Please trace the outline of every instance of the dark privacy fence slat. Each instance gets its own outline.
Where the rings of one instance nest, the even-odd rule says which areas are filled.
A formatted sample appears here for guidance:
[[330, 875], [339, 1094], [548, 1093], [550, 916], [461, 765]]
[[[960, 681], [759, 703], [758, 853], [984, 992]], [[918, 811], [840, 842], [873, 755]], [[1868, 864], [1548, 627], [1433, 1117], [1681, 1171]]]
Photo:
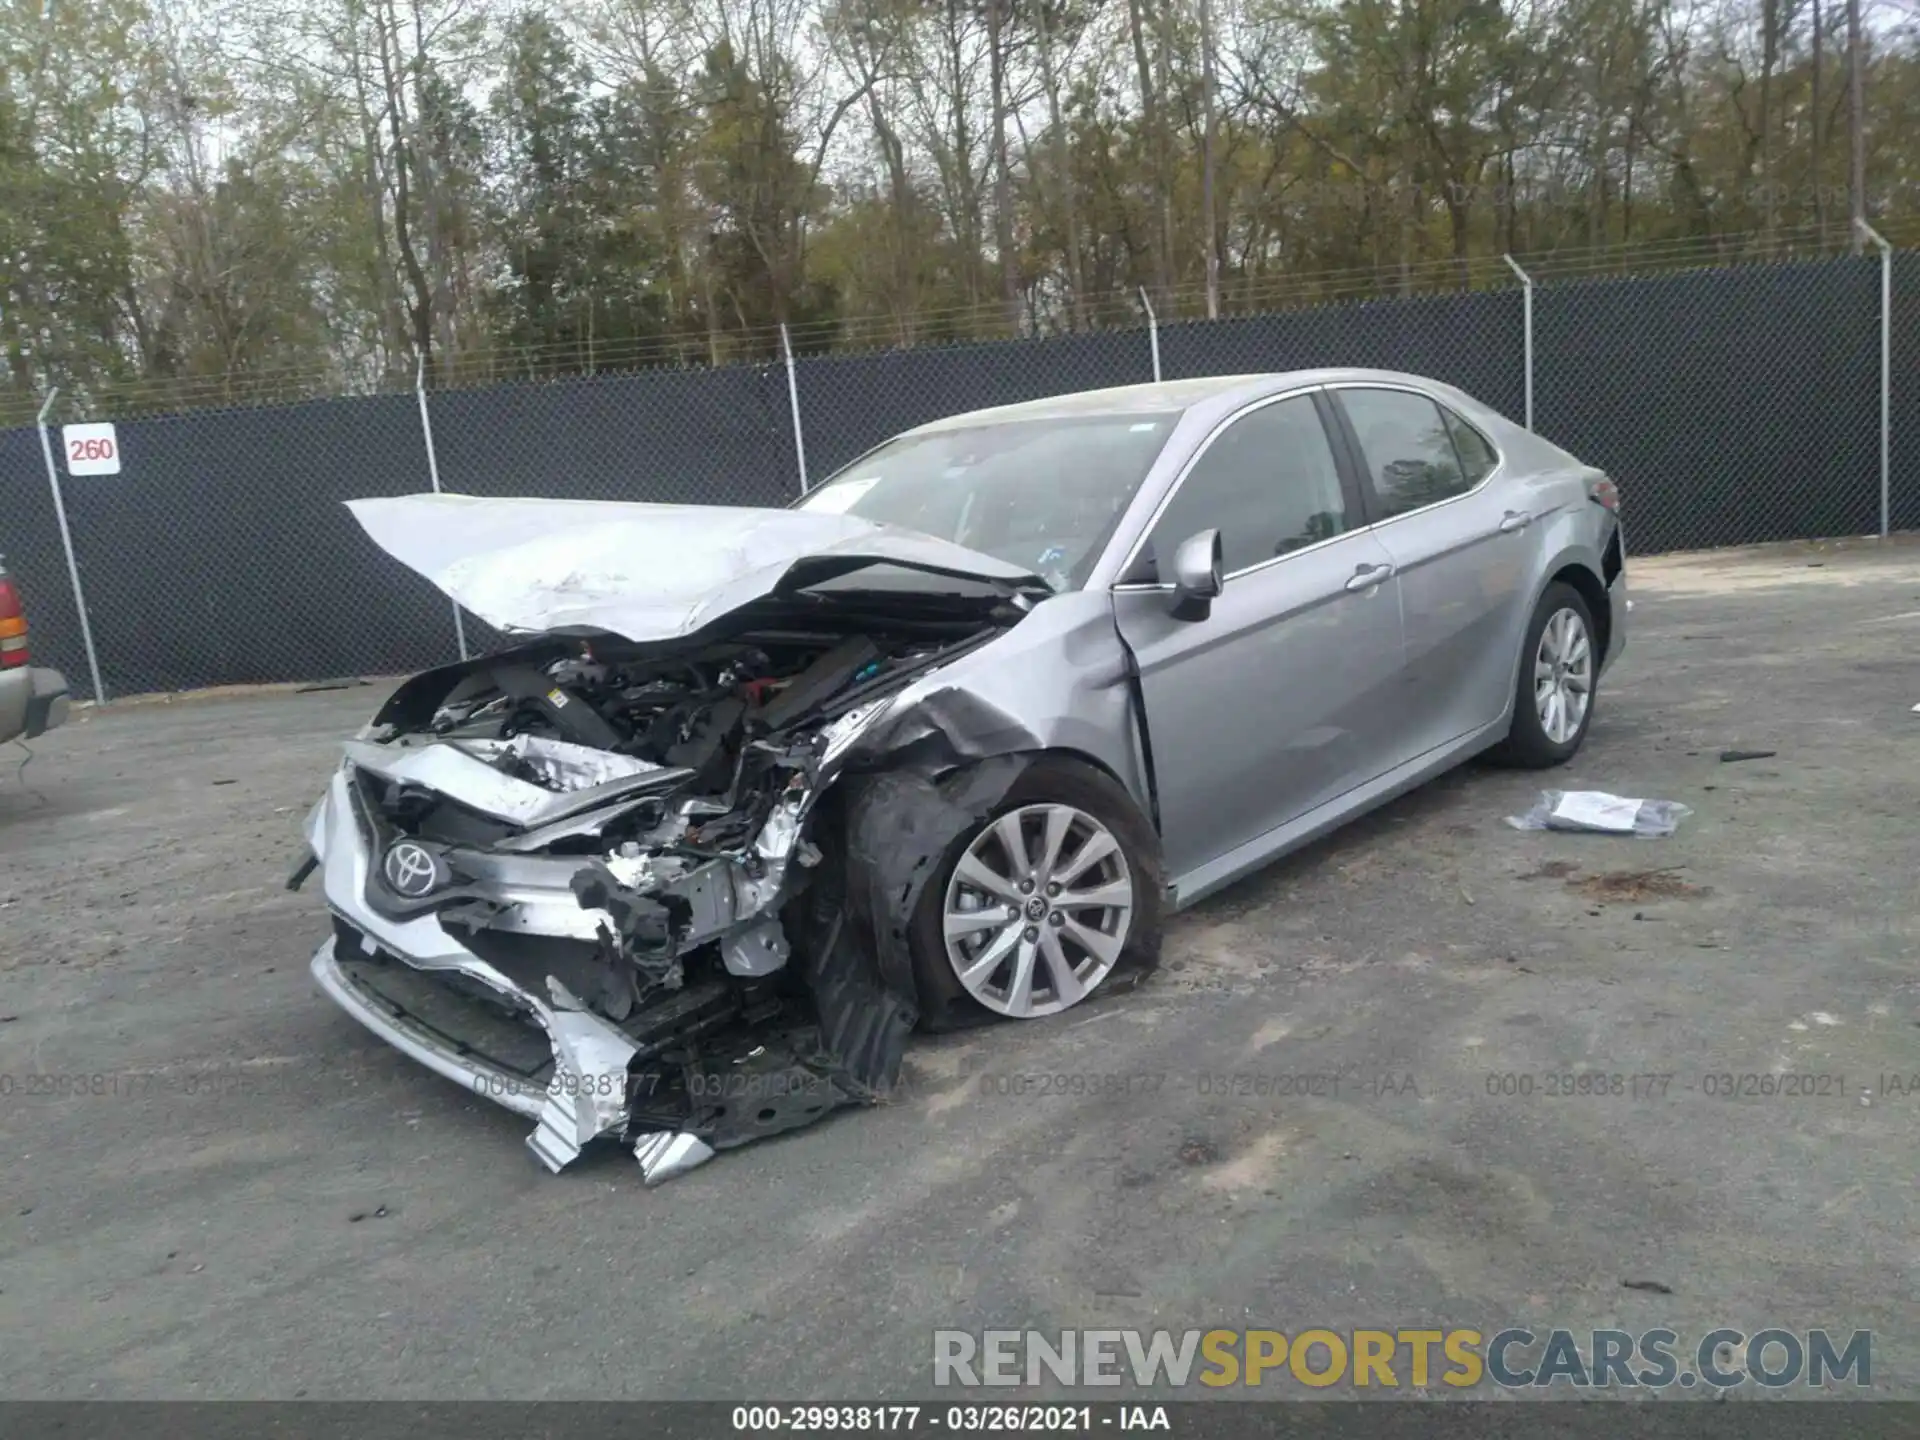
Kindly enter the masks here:
[[1540, 288], [1535, 300], [1536, 424], [1543, 435], [1614, 476], [1621, 488], [1630, 549], [1649, 552], [1877, 532], [1879, 525], [1879, 260], [1868, 257], [1623, 280], [1586, 281]]
[[[425, 450], [412, 397], [377, 397], [119, 422], [122, 474], [62, 479], [62, 490], [102, 673], [108, 694], [403, 671], [444, 659], [452, 626], [448, 606], [433, 588], [387, 560], [366, 541], [343, 501], [428, 489]], [[78, 693], [90, 689], [77, 631], [55, 621], [55, 591], [67, 588], [50, 497], [21, 528], [7, 512], [5, 542], [35, 555], [28, 616], [35, 647], [60, 664]], [[9, 491], [30, 486], [33, 472], [9, 470]], [[48, 492], [36, 438], [30, 433], [42, 496]]]
[[1167, 379], [1310, 368], [1349, 366], [1395, 370], [1422, 375], [1451, 384], [1517, 420], [1524, 410], [1524, 317], [1522, 297], [1516, 290], [1465, 295], [1361, 302], [1299, 311], [1165, 326], [1161, 333], [1163, 373]]
[[[341, 502], [431, 487], [415, 396], [386, 396], [120, 421], [123, 474], [61, 481], [108, 693], [409, 671], [455, 657], [451, 609], [441, 595], [372, 546]], [[1535, 287], [1535, 420], [1544, 435], [1614, 475], [1622, 489], [1631, 547], [1636, 553], [1876, 531], [1879, 522], [1879, 261], [1873, 256]], [[749, 505], [785, 505], [800, 488], [785, 368], [761, 365], [523, 383], [429, 396], [442, 485], [457, 493]], [[1518, 420], [1524, 411], [1523, 299], [1519, 291], [1380, 300], [1159, 329], [1166, 379], [1346, 364], [1410, 371], [1452, 383]], [[1146, 329], [798, 360], [796, 376], [809, 475], [814, 484], [898, 430], [961, 411], [1152, 378], [1151, 344]], [[79, 694], [88, 693], [86, 662], [36, 433], [0, 430], [0, 549], [27, 596], [36, 661], [62, 668]], [[1901, 254], [1894, 283], [1893, 525], [1920, 529], [1920, 476], [1909, 455], [1920, 425], [1920, 255]], [[500, 638], [467, 616], [469, 644], [482, 649]]]
[[815, 484], [900, 430], [953, 414], [1076, 391], [1147, 382], [1153, 378], [1148, 333], [1144, 329], [861, 355], [808, 357], [795, 364], [810, 482]]
[[785, 373], [781, 368], [743, 366], [716, 370], [665, 371], [436, 393], [429, 396], [441, 484], [450, 491], [480, 495], [754, 505], [779, 505], [797, 495], [797, 472]]
[[1890, 515], [1892, 529], [1920, 529], [1920, 252], [1901, 252], [1894, 255], [1892, 280], [1891, 457]]

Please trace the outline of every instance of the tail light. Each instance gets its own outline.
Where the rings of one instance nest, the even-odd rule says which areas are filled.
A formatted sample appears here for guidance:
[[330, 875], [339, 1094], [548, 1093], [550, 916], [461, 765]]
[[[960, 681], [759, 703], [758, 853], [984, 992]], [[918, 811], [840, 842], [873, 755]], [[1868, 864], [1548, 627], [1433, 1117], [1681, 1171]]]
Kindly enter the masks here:
[[1619, 507], [1619, 495], [1617, 485], [1609, 478], [1603, 476], [1591, 484], [1589, 488], [1590, 498], [1611, 512], [1618, 513]]
[[10, 577], [0, 573], [0, 668], [13, 668], [26, 665], [29, 659], [26, 622], [17, 588]]

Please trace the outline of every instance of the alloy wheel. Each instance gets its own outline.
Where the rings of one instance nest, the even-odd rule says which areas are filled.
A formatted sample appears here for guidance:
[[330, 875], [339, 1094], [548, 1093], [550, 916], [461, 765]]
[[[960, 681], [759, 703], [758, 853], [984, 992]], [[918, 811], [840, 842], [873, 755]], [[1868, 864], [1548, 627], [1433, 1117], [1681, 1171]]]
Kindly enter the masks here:
[[965, 991], [993, 1013], [1016, 1018], [1037, 1018], [1067, 1009], [1090, 993], [1111, 971], [1123, 952], [1133, 911], [1132, 878], [1124, 850], [1110, 828], [1090, 814], [1067, 804], [1031, 804], [1008, 812], [982, 828], [959, 859], [947, 887], [942, 922], [948, 960]]
[[1537, 712], [1544, 735], [1555, 745], [1564, 745], [1579, 734], [1591, 703], [1593, 658], [1587, 623], [1573, 608], [1562, 608], [1551, 614], [1542, 631], [1535, 658], [1534, 685]]

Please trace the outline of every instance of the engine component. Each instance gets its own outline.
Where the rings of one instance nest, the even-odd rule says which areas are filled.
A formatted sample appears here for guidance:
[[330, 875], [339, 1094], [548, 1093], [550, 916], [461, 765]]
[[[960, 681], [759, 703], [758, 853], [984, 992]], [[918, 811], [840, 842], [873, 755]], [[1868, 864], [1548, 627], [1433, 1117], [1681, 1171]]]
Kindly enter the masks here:
[[681, 727], [679, 737], [663, 752], [667, 764], [693, 771], [695, 788], [714, 789], [723, 784], [731, 769], [727, 754], [730, 742], [736, 738], [746, 707], [742, 700], [730, 698], [719, 701]]
[[[543, 786], [558, 791], [579, 790], [638, 775], [658, 772], [662, 768], [629, 756], [539, 736], [522, 733], [503, 742], [496, 753], [512, 760], [527, 776]], [[480, 752], [481, 746], [470, 744], [469, 748]]]
[[736, 929], [723, 937], [721, 946], [723, 961], [729, 973], [742, 977], [757, 978], [773, 973], [785, 965], [791, 951], [783, 929], [777, 920], [769, 918]]
[[840, 690], [858, 673], [881, 658], [882, 652], [867, 636], [856, 636], [841, 642], [820, 656], [763, 709], [758, 718], [766, 730], [777, 731], [805, 714]]
[[622, 885], [603, 861], [588, 862], [573, 878], [572, 889], [582, 909], [605, 911], [612, 923], [611, 934], [603, 923], [600, 930], [616, 961], [628, 961], [657, 983], [675, 985], [678, 969], [675, 965], [680, 939], [686, 928], [687, 908], [682, 901], [676, 908]]
[[507, 695], [530, 706], [556, 728], [567, 740], [605, 750], [612, 750], [623, 738], [607, 720], [585, 702], [571, 695], [560, 685], [539, 671], [526, 666], [502, 666], [494, 671], [495, 684]]

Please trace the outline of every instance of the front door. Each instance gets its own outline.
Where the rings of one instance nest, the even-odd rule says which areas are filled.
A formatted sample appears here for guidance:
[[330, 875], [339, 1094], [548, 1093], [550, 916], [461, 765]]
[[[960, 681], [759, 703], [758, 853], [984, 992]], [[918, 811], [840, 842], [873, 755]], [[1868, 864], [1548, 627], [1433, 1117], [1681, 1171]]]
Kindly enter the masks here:
[[1241, 847], [1392, 767], [1392, 701], [1404, 652], [1400, 599], [1388, 554], [1364, 528], [1357, 496], [1339, 472], [1317, 400], [1309, 394], [1268, 402], [1237, 416], [1213, 435], [1159, 515], [1140, 564], [1168, 563], [1180, 542], [1206, 528], [1221, 531], [1226, 573], [1225, 587], [1203, 620], [1178, 619], [1172, 614], [1171, 575], [1134, 568], [1114, 591], [1117, 623], [1139, 669], [1158, 796], [1167, 873], [1175, 878]]

